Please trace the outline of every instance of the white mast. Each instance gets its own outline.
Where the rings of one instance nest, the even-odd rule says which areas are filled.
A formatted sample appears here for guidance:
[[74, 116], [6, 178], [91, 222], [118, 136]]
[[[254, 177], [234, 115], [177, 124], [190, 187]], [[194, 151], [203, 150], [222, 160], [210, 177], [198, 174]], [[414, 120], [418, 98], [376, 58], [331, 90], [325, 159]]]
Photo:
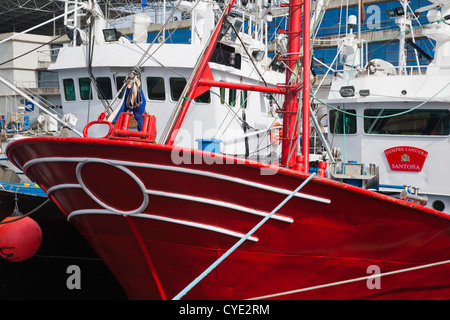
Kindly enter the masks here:
[[407, 0], [401, 0], [400, 2], [402, 6], [404, 14], [396, 17], [396, 24], [400, 27], [399, 42], [399, 56], [398, 60], [399, 68], [399, 74], [406, 74], [406, 56], [405, 41], [406, 37], [405, 32], [407, 28], [411, 28], [411, 20], [407, 16], [407, 4], [408, 6]]

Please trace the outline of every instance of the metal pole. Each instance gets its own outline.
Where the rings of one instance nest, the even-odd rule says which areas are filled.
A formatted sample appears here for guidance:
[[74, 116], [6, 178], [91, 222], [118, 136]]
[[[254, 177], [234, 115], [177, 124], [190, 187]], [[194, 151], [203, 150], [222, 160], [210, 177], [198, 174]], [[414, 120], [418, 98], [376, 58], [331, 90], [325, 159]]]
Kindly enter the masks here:
[[234, 0], [230, 0], [222, 13], [221, 18], [214, 31], [211, 35], [205, 47], [200, 59], [199, 59], [189, 80], [185, 87], [183, 92], [172, 114], [160, 140], [160, 143], [168, 145], [173, 145], [179, 129], [187, 113], [191, 101], [193, 97], [193, 94], [203, 73], [208, 66], [208, 63], [215, 48], [224, 19], [229, 14], [234, 3]]
[[0, 40], [0, 44], [17, 37], [28, 32], [38, 28], [46, 24], [58, 19], [62, 17], [66, 14], [69, 14], [83, 8], [82, 6], [63, 14], [62, 14], [47, 21], [28, 29], [19, 33], [13, 35], [1, 41]]
[[302, 144], [303, 166], [304, 172], [309, 172], [309, 143], [310, 121], [310, 74], [311, 70], [310, 43], [310, 0], [304, 0], [303, 11], [303, 107], [302, 105], [303, 113], [303, 137]]
[[[302, 8], [302, 0], [292, 0], [289, 5], [288, 51], [287, 60], [288, 67], [286, 70], [286, 91], [283, 121], [283, 137], [281, 161], [281, 165], [291, 168], [295, 166], [297, 151], [297, 121], [298, 99], [297, 91], [295, 89], [298, 85], [298, 73], [300, 54], [300, 49], [301, 39], [300, 34], [301, 30]], [[297, 75], [293, 73], [297, 71]]]

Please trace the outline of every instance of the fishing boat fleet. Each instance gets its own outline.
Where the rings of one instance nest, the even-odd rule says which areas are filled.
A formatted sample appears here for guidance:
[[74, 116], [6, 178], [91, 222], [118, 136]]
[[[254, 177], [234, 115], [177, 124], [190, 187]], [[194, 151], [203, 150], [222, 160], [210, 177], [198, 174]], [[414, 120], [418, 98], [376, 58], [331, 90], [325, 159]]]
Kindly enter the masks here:
[[[178, 1], [152, 41], [146, 41], [150, 20], [143, 11], [133, 16], [133, 37], [126, 36], [109, 25], [97, 1], [66, 1], [65, 23], [72, 42], [62, 48], [51, 69], [59, 74], [63, 114], [75, 114], [78, 120], [64, 124], [83, 136], [44, 136], [9, 141], [6, 152], [11, 162], [42, 188], [113, 273], [129, 299], [448, 299], [450, 293], [449, 267], [450, 192], [445, 179], [450, 173], [446, 164], [450, 132], [448, 60], [450, 4], [436, 1], [419, 11], [427, 13], [428, 22], [422, 28], [422, 33], [436, 42], [434, 57], [427, 67], [407, 65], [405, 55], [406, 32], [412, 33], [417, 13], [409, 12], [407, 1], [400, 1], [402, 10], [395, 19], [399, 27], [399, 67], [379, 59], [366, 60], [365, 41], [354, 30], [358, 20], [354, 15], [348, 18], [349, 32], [339, 39], [338, 52], [343, 62], [343, 70], [327, 69], [334, 74], [327, 95], [318, 96], [317, 77], [312, 69], [312, 37], [328, 3], [296, 0], [279, 3], [248, 2]], [[165, 28], [179, 11], [190, 18], [190, 41], [186, 44], [167, 43]], [[287, 28], [269, 42], [269, 23], [283, 15]], [[87, 19], [87, 27], [81, 26], [82, 17]]]

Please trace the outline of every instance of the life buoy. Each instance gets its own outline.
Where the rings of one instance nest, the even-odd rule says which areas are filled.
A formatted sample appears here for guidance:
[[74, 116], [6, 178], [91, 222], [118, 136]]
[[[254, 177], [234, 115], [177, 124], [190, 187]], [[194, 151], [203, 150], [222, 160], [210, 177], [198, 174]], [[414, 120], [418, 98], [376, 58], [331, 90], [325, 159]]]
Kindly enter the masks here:
[[272, 125], [270, 135], [270, 140], [271, 144], [275, 145], [279, 145], [281, 140], [282, 134], [282, 128], [280, 128], [277, 130], [272, 128], [281, 126], [282, 125], [278, 122], [277, 122]]

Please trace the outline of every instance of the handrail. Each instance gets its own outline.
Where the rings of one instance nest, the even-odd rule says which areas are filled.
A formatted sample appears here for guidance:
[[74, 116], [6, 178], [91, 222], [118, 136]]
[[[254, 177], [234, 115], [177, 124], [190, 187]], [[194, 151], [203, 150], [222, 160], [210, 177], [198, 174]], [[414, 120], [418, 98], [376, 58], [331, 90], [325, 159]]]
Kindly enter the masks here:
[[[46, 113], [58, 122], [67, 127], [77, 134], [77, 135], [82, 136], [82, 133], [81, 133], [75, 129], [69, 124], [63, 120], [56, 116], [38, 103], [38, 102], [35, 101], [32, 103], [42, 111]], [[14, 91], [29, 101], [33, 101], [33, 99], [28, 95], [24, 92], [18, 88], [2, 77], [0, 75], [0, 82], [1, 82]]]

